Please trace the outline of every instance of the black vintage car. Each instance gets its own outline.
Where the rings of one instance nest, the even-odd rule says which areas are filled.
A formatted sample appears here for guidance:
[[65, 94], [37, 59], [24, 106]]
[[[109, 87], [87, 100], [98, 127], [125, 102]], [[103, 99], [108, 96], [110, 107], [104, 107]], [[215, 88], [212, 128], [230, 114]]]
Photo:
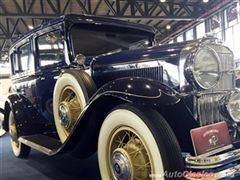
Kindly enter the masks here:
[[240, 157], [239, 143], [240, 101], [240, 93], [235, 89], [234, 74], [234, 64], [232, 51], [216, 38], [208, 37], [194, 41], [168, 45], [156, 46], [155, 41], [155, 32], [152, 27], [101, 17], [77, 15], [67, 15], [45, 23], [25, 35], [14, 43], [8, 55], [12, 65], [12, 92], [5, 103], [3, 128], [10, 133], [12, 148], [15, 156], [22, 158], [29, 156], [30, 148], [36, 149], [50, 156], [62, 153], [69, 153], [76, 157], [83, 158], [87, 157], [98, 151], [99, 165], [102, 179], [153, 179], [184, 178], [195, 179], [232, 177], [239, 174], [240, 168], [238, 161]]

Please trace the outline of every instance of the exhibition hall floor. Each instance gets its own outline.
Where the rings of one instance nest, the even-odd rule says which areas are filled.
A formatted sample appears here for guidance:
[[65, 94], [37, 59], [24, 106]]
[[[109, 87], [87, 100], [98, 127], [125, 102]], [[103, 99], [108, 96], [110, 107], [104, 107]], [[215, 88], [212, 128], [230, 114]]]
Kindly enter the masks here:
[[6, 134], [2, 137], [0, 137], [0, 180], [61, 180], [92, 180], [90, 179], [96, 180], [101, 179], [100, 177], [96, 154], [88, 159], [81, 160], [72, 158], [71, 156], [65, 154], [53, 157], [49, 157], [34, 150], [31, 151], [30, 156], [26, 159], [21, 159], [15, 158], [11, 150], [9, 139], [10, 138], [8, 134]]

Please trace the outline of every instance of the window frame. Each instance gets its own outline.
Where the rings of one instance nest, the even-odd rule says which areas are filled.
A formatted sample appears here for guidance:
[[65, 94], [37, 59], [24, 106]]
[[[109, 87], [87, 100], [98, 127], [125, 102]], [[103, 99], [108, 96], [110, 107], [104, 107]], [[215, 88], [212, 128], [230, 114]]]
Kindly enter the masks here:
[[[36, 64], [33, 51], [32, 41], [32, 37], [30, 36], [26, 38], [19, 42], [14, 46], [10, 52], [9, 56], [11, 61], [12, 75], [15, 77], [20, 77], [30, 75], [35, 73], [36, 69]], [[20, 52], [19, 49], [24, 46], [28, 45], [29, 43], [30, 49], [30, 56], [32, 56], [31, 61], [33, 61], [33, 69], [29, 70], [27, 70], [23, 71], [22, 68], [20, 56]], [[12, 55], [13, 55], [17, 56], [15, 57], [18, 62], [18, 67], [19, 71], [17, 72], [15, 72], [15, 69], [13, 63]]]
[[61, 66], [65, 64], [66, 64], [66, 58], [65, 49], [68, 47], [65, 47], [65, 43], [63, 43], [63, 50], [64, 60], [61, 61], [56, 63], [50, 64], [45, 66], [41, 66], [40, 59], [40, 53], [38, 43], [38, 39], [43, 36], [52, 32], [54, 32], [59, 31], [64, 37], [64, 34], [63, 29], [61, 25], [58, 25], [57, 29], [56, 27], [54, 28], [55, 27], [49, 28], [49, 27], [40, 31], [34, 38], [35, 50], [36, 54], [35, 55], [36, 63], [37, 67], [36, 65], [37, 70], [46, 69], [52, 69], [52, 68]]
[[[17, 55], [17, 53], [15, 50], [11, 52], [9, 56], [11, 64], [11, 71], [12, 75], [15, 75], [21, 72], [20, 70], [19, 63], [20, 65], [19, 60], [19, 59]], [[18, 69], [16, 73], [16, 71], [15, 64], [14, 66], [15, 62], [17, 62], [17, 65]]]
[[[70, 26], [69, 26], [67, 31], [68, 43], [69, 45], [72, 58], [73, 60], [76, 55], [77, 55], [75, 51], [73, 41], [71, 32], [74, 27], [75, 26], [79, 26], [83, 25], [86, 27], [82, 27], [82, 29], [86, 29], [85, 30], [89, 28], [93, 28], [94, 29], [98, 28], [98, 25], [92, 24], [85, 24], [79, 23], [75, 23]], [[149, 41], [151, 45], [149, 45], [149, 47], [153, 45], [154, 44], [154, 40], [153, 40], [154, 38], [150, 36], [150, 32], [149, 35], [146, 31], [146, 34], [144, 33], [145, 32], [140, 30], [138, 31], [147, 36], [145, 37], [148, 37], [148, 41]], [[88, 56], [83, 54], [84, 56], [89, 57], [93, 57], [96, 55], [90, 55]], [[124, 29], [126, 30], [129, 28], [127, 27], [123, 26], [125, 27], [119, 27]], [[98, 56], [108, 53], [108, 52], [105, 53], [97, 55], [95, 56]], [[114, 28], [118, 29], [118, 26], [114, 26]], [[109, 26], [110, 25], [103, 25], [106, 26], [105, 28]], [[137, 32], [138, 30], [136, 29], [135, 31]]]
[[35, 64], [33, 56], [31, 42], [27, 42], [23, 44], [21, 44], [17, 49], [17, 53], [18, 51], [17, 56], [19, 64], [20, 73], [30, 72], [31, 70], [30, 69], [24, 70], [23, 70], [21, 58], [20, 48], [25, 47], [23, 46], [28, 46], [29, 44], [30, 50], [29, 48], [30, 52], [30, 57], [32, 54], [32, 58], [29, 60], [33, 61], [33, 69], [35, 69], [34, 66], [35, 68]]

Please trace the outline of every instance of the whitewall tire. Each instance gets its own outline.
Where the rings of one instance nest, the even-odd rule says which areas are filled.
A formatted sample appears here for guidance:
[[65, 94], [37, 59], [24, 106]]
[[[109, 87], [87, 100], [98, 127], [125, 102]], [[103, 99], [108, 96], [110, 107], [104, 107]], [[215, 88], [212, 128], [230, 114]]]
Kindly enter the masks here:
[[[85, 106], [87, 101], [85, 97], [81, 86], [75, 77], [70, 74], [66, 73], [61, 76], [57, 81], [54, 89], [53, 108], [55, 123], [60, 140], [63, 142], [65, 141], [71, 132], [72, 129], [76, 122], [78, 117]], [[62, 122], [60, 116], [60, 105], [61, 103], [66, 106], [67, 110], [68, 110], [72, 107], [68, 103], [72, 101], [73, 102], [73, 107], [71, 108], [76, 108], [74, 113], [76, 114], [73, 118], [71, 115], [67, 117], [69, 122]], [[65, 127], [63, 123], [68, 123]], [[70, 97], [72, 92], [73, 96], [69, 98], [69, 95]], [[66, 96], [65, 102], [64, 100], [65, 97], [62, 96]], [[70, 98], [75, 98], [75, 101], [74, 99]], [[74, 101], [76, 102], [74, 105]]]
[[[160, 114], [152, 110], [148, 111], [142, 111], [137, 108], [128, 105], [124, 105], [116, 108], [106, 117], [102, 125], [100, 132], [98, 144], [98, 160], [102, 179], [121, 179], [125, 180], [142, 179], [165, 179], [164, 175], [164, 171], [182, 170], [182, 163], [180, 149], [175, 137], [171, 130], [171, 129]], [[159, 125], [167, 129], [167, 135], [166, 132], [159, 133]], [[175, 140], [165, 140], [168, 142], [164, 144], [165, 138], [172, 138], [173, 138], [174, 136]], [[167, 153], [167, 151], [174, 151], [173, 153], [177, 154], [172, 157], [172, 153]], [[178, 157], [172, 162], [166, 162], [175, 158]], [[174, 168], [177, 160], [180, 165], [178, 165]], [[177, 150], [167, 149], [169, 148], [174, 148]], [[168, 132], [172, 133], [170, 137], [169, 136]]]
[[96, 87], [93, 81], [89, 75], [83, 71], [73, 70], [68, 70], [60, 76], [55, 85], [53, 97], [53, 110], [55, 123], [58, 134], [61, 141], [63, 143], [65, 142], [71, 133], [77, 122], [80, 115], [87, 103], [89, 99], [96, 90]]

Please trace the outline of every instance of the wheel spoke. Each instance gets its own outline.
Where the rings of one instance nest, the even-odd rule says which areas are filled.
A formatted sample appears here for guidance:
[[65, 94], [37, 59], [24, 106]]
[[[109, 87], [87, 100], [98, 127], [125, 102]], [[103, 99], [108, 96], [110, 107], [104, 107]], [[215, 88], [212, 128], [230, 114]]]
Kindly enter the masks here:
[[143, 148], [145, 147], [141, 148], [140, 148], [136, 150], [129, 153], [131, 155], [139, 152], [145, 149]]
[[134, 164], [135, 167], [142, 168], [142, 167], [149, 168], [151, 167], [150, 162], [145, 163], [147, 164]]
[[74, 97], [72, 93], [71, 97], [68, 102], [72, 104], [74, 104], [77, 100], [77, 96], [75, 95]]
[[124, 140], [127, 135], [126, 132], [121, 140], [120, 138], [120, 141], [118, 145], [118, 148], [124, 147], [123, 144]]
[[131, 138], [131, 132], [130, 131], [126, 131], [126, 134], [128, 135], [129, 141]]
[[[126, 170], [130, 172], [128, 173], [133, 173], [134, 175], [133, 179], [137, 180], [144, 179], [149, 179], [149, 175], [152, 171], [152, 167], [149, 155], [147, 150], [143, 142], [135, 132], [134, 130], [127, 127], [123, 128], [119, 128], [114, 134], [112, 138], [111, 145], [110, 147], [112, 156], [114, 156], [117, 154], [123, 154], [125, 158], [129, 159], [124, 163], [128, 163], [130, 164], [125, 166], [128, 167], [132, 167], [132, 169]], [[123, 157], [123, 161], [125, 161], [124, 159]]]
[[127, 145], [125, 144], [127, 143], [122, 142], [118, 140], [115, 141], [119, 143], [118, 148], [122, 148]]
[[71, 91], [64, 100], [64, 101], [69, 102], [71, 99], [74, 92], [72, 91]]

